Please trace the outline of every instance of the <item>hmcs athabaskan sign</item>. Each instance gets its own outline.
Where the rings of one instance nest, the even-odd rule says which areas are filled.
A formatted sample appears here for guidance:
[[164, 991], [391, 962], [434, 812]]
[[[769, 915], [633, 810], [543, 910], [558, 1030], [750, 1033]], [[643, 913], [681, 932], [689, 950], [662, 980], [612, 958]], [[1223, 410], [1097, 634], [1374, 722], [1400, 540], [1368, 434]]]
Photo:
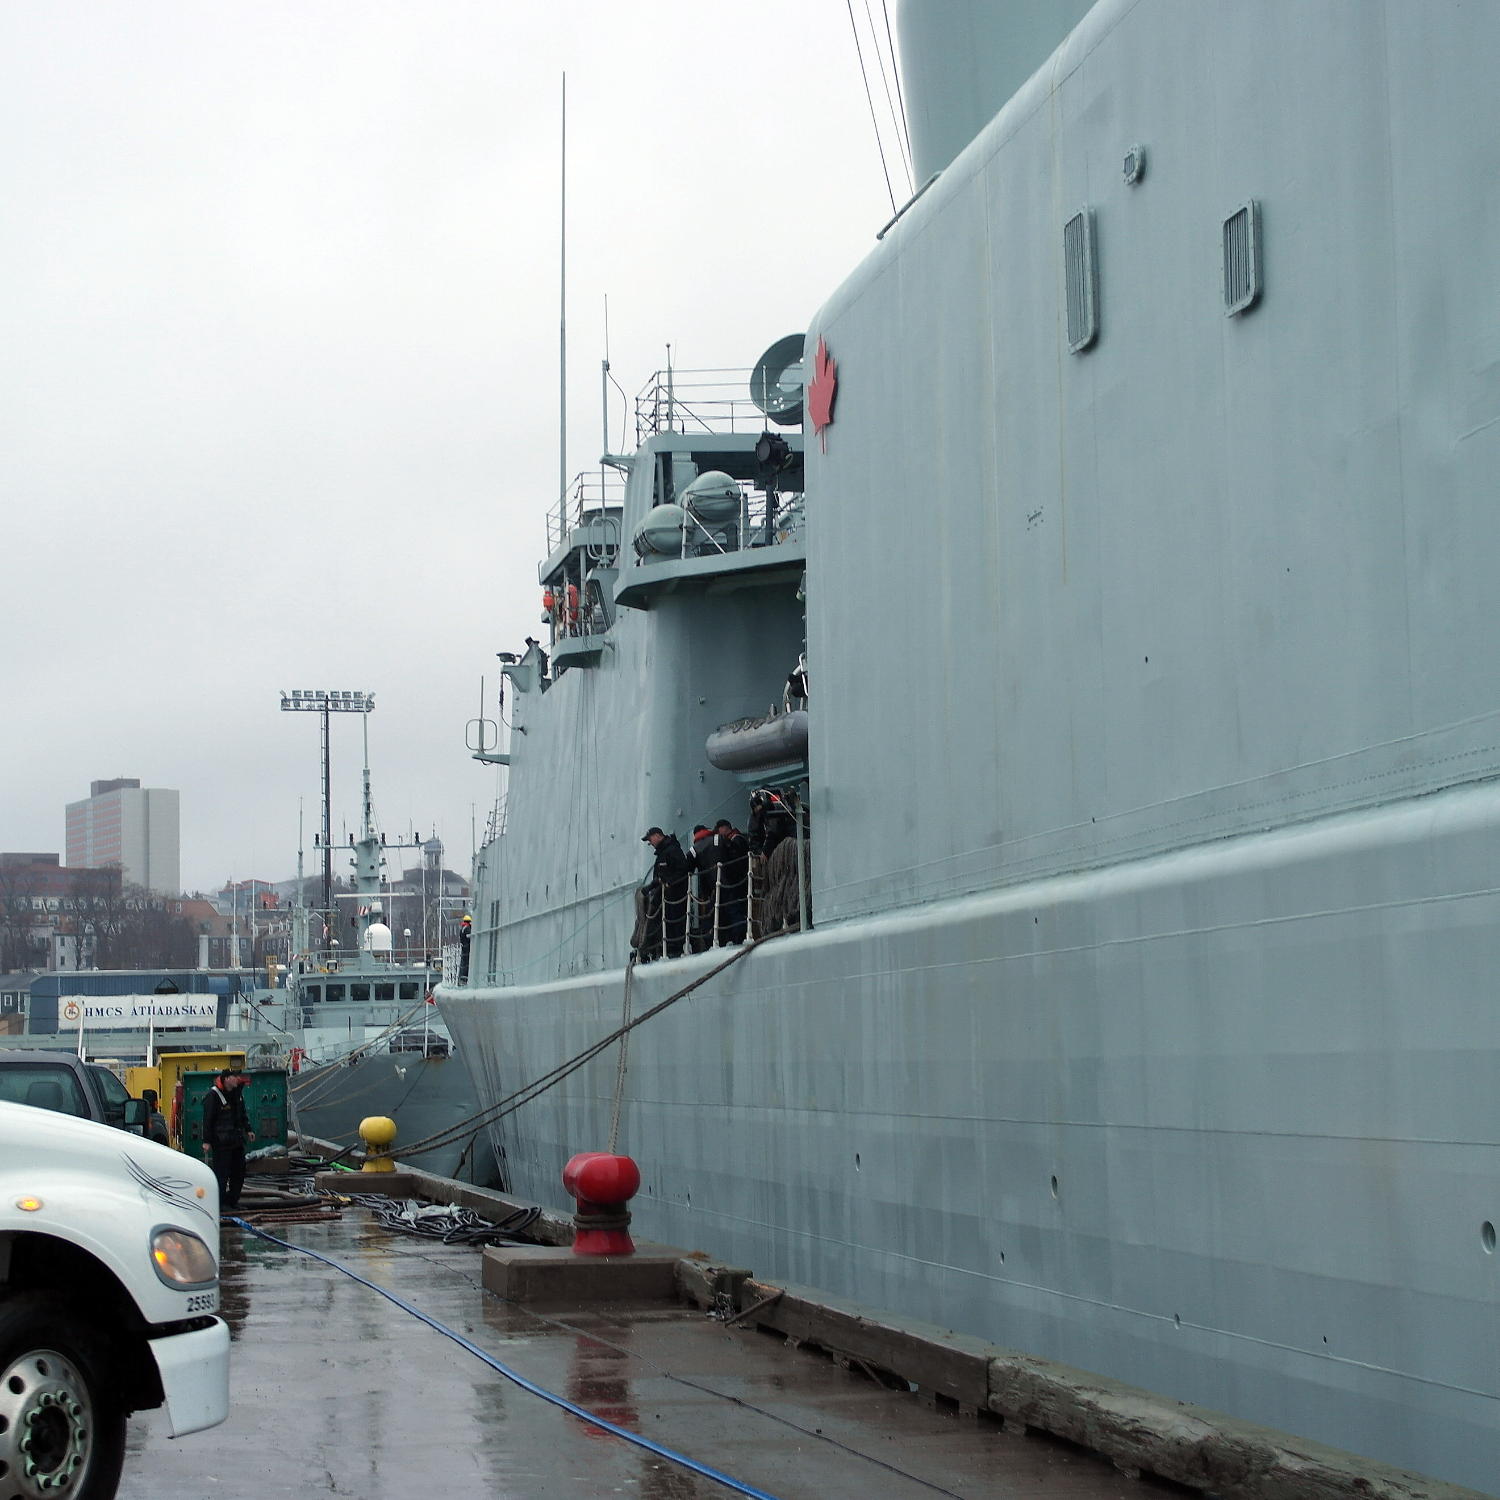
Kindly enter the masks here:
[[217, 999], [214, 995], [180, 995], [58, 996], [59, 1027], [79, 1027], [87, 1030], [108, 1029], [139, 1029], [153, 1027], [213, 1028], [216, 1019]]

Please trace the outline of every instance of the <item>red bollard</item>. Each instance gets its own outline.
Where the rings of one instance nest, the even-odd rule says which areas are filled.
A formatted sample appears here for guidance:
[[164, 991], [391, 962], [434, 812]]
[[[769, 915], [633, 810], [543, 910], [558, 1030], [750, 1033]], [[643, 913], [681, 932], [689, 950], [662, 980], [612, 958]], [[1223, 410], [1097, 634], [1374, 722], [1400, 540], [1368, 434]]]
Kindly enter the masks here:
[[574, 1155], [564, 1168], [562, 1179], [565, 1189], [577, 1202], [574, 1255], [631, 1255], [635, 1249], [629, 1233], [630, 1214], [626, 1205], [641, 1185], [639, 1169], [629, 1157], [600, 1152], [587, 1152]]

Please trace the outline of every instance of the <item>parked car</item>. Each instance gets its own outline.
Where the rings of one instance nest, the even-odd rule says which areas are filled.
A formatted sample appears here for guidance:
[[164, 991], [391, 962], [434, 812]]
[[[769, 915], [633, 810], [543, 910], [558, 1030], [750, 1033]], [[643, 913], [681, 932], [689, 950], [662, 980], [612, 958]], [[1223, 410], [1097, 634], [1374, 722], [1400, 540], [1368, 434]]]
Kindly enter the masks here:
[[[228, 1328], [218, 1317], [218, 1197], [214, 1177], [205, 1165], [155, 1143], [52, 1108], [0, 1102], [0, 1477], [0, 1494], [64, 1494], [72, 1500], [109, 1500], [115, 1493], [124, 1453], [126, 1417], [134, 1411], [165, 1406], [174, 1438], [216, 1425], [228, 1416]], [[66, 1089], [78, 1082], [71, 1069], [30, 1078]], [[11, 1079], [20, 1070], [5, 1066], [0, 1078]]]
[[[85, 1062], [72, 1053], [55, 1051], [5, 1050], [0, 1051], [0, 1100], [26, 1104], [123, 1128], [136, 1128], [144, 1123], [145, 1115], [138, 1111], [126, 1111], [131, 1098], [124, 1084], [106, 1067]], [[127, 1119], [127, 1114], [140, 1116]]]

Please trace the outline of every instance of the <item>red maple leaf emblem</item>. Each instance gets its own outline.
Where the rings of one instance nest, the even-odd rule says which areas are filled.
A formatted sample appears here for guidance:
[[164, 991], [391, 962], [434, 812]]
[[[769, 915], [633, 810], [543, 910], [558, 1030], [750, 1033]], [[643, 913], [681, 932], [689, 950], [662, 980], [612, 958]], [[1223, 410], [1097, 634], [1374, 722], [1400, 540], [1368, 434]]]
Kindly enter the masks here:
[[815, 355], [813, 378], [807, 388], [808, 407], [816, 432], [820, 438], [822, 449], [826, 454], [826, 429], [832, 423], [837, 387], [837, 367], [827, 350], [824, 338], [820, 335]]

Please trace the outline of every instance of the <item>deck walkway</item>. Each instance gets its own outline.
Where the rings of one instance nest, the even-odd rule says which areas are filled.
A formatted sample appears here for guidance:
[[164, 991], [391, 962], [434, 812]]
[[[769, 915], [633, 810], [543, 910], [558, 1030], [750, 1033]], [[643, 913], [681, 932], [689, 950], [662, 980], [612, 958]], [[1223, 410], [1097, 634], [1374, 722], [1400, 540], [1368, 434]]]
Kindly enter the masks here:
[[[121, 1500], [256, 1500], [325, 1494], [372, 1500], [434, 1500], [438, 1497], [639, 1496], [652, 1500], [694, 1500], [732, 1492], [568, 1414], [506, 1380], [469, 1353], [372, 1291], [320, 1262], [226, 1225], [223, 1239], [222, 1310], [233, 1331], [232, 1415], [220, 1429], [170, 1442], [159, 1413], [132, 1421]], [[990, 1421], [937, 1410], [763, 1334], [726, 1327], [687, 1307], [534, 1311], [487, 1294], [480, 1285], [480, 1251], [390, 1235], [357, 1207], [339, 1221], [278, 1227], [277, 1236], [328, 1255], [401, 1296], [537, 1383], [612, 1421], [783, 1500], [919, 1500], [936, 1496], [1149, 1500], [1178, 1488], [1126, 1479], [1105, 1462], [1047, 1438], [1007, 1434]]]

